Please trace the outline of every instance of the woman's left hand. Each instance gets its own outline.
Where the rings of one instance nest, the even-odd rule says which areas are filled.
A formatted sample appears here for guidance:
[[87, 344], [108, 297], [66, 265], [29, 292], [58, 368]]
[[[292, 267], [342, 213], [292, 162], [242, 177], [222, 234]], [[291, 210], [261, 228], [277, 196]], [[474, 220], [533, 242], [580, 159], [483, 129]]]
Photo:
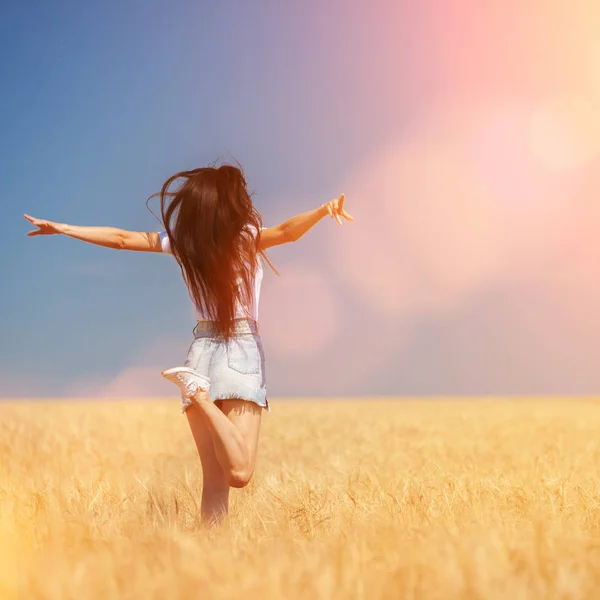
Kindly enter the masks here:
[[39, 235], [51, 235], [58, 234], [62, 233], [61, 228], [61, 224], [45, 220], [35, 218], [28, 215], [24, 215], [25, 219], [26, 219], [39, 229], [30, 231], [27, 235], [31, 237]]

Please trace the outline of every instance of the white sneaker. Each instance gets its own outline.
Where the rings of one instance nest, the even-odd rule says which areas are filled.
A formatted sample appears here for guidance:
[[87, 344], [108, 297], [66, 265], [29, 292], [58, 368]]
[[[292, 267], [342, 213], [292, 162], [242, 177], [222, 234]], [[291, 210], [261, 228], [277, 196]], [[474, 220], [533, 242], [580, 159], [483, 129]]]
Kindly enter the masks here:
[[210, 387], [210, 383], [209, 379], [201, 375], [192, 369], [187, 367], [175, 367], [163, 371], [161, 376], [174, 383], [179, 387], [186, 398], [192, 398], [196, 395], [198, 391], [204, 391], [208, 392]]

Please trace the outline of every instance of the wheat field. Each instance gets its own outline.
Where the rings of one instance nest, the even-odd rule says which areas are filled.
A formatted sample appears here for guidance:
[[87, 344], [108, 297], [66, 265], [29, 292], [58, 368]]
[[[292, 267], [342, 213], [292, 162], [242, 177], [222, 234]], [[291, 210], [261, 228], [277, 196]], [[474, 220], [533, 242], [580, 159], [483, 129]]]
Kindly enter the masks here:
[[264, 415], [256, 477], [245, 490], [232, 490], [230, 517], [219, 529], [205, 529], [198, 521], [201, 473], [186, 419], [179, 414], [177, 401], [85, 402], [16, 402], [0, 404], [0, 599], [32, 599], [311, 598], [543, 599], [600, 598], [600, 404], [591, 400], [399, 401], [375, 400], [273, 402], [273, 412]]

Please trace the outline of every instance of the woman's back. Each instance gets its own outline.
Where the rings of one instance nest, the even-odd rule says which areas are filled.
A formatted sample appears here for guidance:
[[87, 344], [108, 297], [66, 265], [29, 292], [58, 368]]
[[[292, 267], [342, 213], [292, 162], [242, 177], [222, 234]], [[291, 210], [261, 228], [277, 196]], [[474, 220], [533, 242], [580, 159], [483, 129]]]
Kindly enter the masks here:
[[[236, 300], [234, 318], [236, 319], [250, 319], [258, 322], [260, 295], [264, 271], [260, 254], [257, 254], [255, 258], [256, 263], [253, 272], [253, 276], [251, 280], [251, 286], [252, 292], [249, 298], [245, 298], [241, 293]], [[208, 321], [212, 320], [211, 316], [204, 308], [196, 306], [190, 289], [190, 296], [194, 305], [195, 317], [197, 321]], [[166, 230], [159, 232], [162, 251], [168, 254], [172, 254], [170, 242]], [[239, 286], [243, 285], [243, 282], [239, 276], [234, 285]]]
[[[171, 253], [178, 262], [196, 310], [197, 319], [213, 321], [216, 332], [227, 339], [233, 334], [235, 320], [241, 318], [258, 319], [258, 305], [263, 273], [259, 250], [262, 219], [252, 204], [242, 172], [236, 167], [225, 165], [217, 168], [203, 168], [178, 173], [167, 180], [160, 193], [162, 217], [165, 229], [160, 235], [162, 251]], [[178, 179], [183, 181], [175, 192], [169, 190]]]

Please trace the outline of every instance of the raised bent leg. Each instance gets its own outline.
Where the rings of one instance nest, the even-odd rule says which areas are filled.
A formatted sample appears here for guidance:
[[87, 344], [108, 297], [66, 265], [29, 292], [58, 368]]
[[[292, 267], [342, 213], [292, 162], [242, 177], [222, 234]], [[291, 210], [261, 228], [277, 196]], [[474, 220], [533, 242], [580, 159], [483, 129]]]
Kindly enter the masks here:
[[262, 408], [252, 402], [236, 399], [219, 401], [220, 408], [213, 403], [205, 391], [200, 391], [193, 398], [194, 406], [201, 415], [211, 435], [215, 454], [230, 486], [240, 488], [248, 484], [254, 472], [262, 413]]
[[[211, 401], [208, 391], [210, 381], [188, 367], [177, 367], [163, 371], [163, 376], [175, 383], [182, 390], [188, 412], [193, 408], [201, 417], [211, 437], [215, 456], [230, 486], [240, 488], [246, 486], [254, 472], [262, 412], [262, 408], [253, 402], [238, 399], [218, 400], [219, 407]], [[196, 423], [196, 429], [201, 430], [200, 426]]]

